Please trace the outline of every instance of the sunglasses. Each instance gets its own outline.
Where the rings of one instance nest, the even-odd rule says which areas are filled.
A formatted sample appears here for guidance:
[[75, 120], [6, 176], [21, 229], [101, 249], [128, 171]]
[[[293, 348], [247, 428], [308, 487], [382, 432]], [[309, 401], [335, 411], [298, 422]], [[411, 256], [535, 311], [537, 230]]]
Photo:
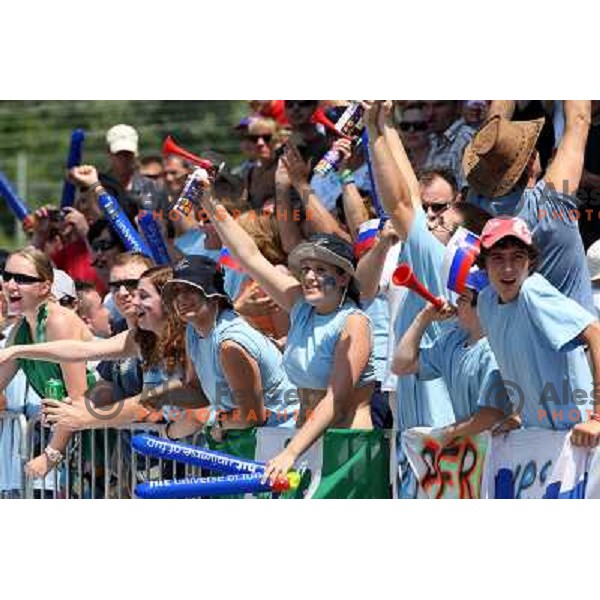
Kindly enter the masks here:
[[422, 202], [422, 207], [425, 212], [431, 210], [434, 214], [438, 215], [448, 208], [449, 203], [428, 203]]
[[120, 290], [122, 286], [126, 288], [127, 291], [131, 293], [131, 292], [136, 290], [138, 286], [138, 279], [127, 279], [125, 280], [118, 280], [109, 282], [109, 288], [112, 293], [116, 293]]
[[267, 144], [271, 142], [273, 135], [271, 134], [258, 134], [254, 135], [252, 134], [247, 134], [245, 137], [246, 140], [250, 141], [255, 144], [261, 139]]
[[99, 240], [92, 243], [91, 246], [92, 251], [96, 253], [108, 251], [116, 246], [115, 242], [111, 240]]
[[61, 297], [58, 301], [60, 305], [67, 308], [71, 308], [75, 306], [77, 299], [71, 296], [67, 295]]
[[3, 283], [7, 283], [13, 279], [17, 285], [27, 285], [44, 282], [45, 280], [41, 278], [20, 273], [13, 273], [8, 271], [4, 271], [2, 276], [3, 280]]
[[301, 101], [303, 100], [286, 100], [285, 103], [286, 108], [292, 108], [296, 107], [303, 108], [313, 107], [316, 103], [313, 101], [307, 100]]
[[417, 121], [415, 122], [401, 122], [399, 126], [401, 131], [405, 132], [412, 131], [420, 132], [426, 130], [428, 126], [427, 122], [423, 121]]

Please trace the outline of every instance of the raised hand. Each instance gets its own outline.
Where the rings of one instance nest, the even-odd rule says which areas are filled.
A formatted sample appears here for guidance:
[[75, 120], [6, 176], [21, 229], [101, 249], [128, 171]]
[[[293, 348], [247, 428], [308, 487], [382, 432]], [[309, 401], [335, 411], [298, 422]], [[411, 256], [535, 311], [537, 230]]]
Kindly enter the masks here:
[[382, 106], [382, 101], [364, 100], [361, 103], [364, 109], [364, 114], [363, 119], [368, 131], [369, 136], [378, 135], [382, 132], [379, 125], [380, 113]]
[[91, 165], [80, 165], [82, 166], [74, 167], [68, 171], [68, 177], [71, 182], [81, 187], [88, 187], [97, 182], [98, 180], [98, 173], [96, 168]]
[[281, 160], [287, 171], [290, 180], [293, 186], [297, 189], [308, 183], [310, 172], [310, 165], [304, 161], [300, 153], [295, 145], [289, 142], [285, 147], [283, 156]]
[[341, 158], [337, 168], [340, 172], [348, 168], [350, 168], [349, 164], [353, 154], [352, 149], [352, 143], [350, 139], [340, 138], [333, 143], [332, 149], [337, 151], [340, 154]]
[[378, 239], [380, 243], [387, 244], [390, 248], [396, 244], [401, 240], [391, 221], [387, 220], [382, 229], [378, 235]]
[[439, 299], [443, 301], [443, 306], [439, 309], [429, 302], [427, 305], [421, 312], [422, 316], [428, 321], [432, 322], [437, 321], [443, 321], [456, 316], [456, 307], [452, 306], [445, 298], [441, 297]]
[[89, 225], [85, 216], [79, 211], [72, 207], [66, 207], [63, 209], [66, 213], [65, 218], [65, 223], [72, 225], [77, 232], [81, 238], [85, 238], [89, 230]]

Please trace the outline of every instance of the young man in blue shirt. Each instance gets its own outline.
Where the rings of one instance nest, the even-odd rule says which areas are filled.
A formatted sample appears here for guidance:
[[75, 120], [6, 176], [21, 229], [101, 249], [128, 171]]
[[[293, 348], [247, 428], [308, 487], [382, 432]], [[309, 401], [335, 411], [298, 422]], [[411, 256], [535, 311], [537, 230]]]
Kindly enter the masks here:
[[[478, 301], [478, 314], [505, 382], [515, 384], [521, 393], [519, 411], [524, 427], [538, 427], [557, 430], [572, 430], [571, 442], [576, 446], [595, 447], [600, 440], [600, 417], [596, 405], [600, 400], [600, 387], [593, 385], [600, 373], [600, 322], [576, 302], [560, 292], [540, 274], [536, 273], [537, 251], [532, 240], [532, 235], [523, 219], [502, 217], [489, 220], [481, 235], [481, 258], [491, 284], [480, 293]], [[584, 344], [589, 348], [592, 367], [591, 371], [584, 350]]]

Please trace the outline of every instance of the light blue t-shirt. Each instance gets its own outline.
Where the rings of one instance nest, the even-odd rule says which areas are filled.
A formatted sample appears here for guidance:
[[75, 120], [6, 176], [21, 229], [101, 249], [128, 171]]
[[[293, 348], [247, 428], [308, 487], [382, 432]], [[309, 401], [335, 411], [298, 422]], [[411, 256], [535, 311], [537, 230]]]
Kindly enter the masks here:
[[[568, 429], [579, 422], [587, 420], [587, 411], [592, 409], [592, 378], [588, 362], [579, 335], [595, 318], [578, 304], [561, 293], [543, 277], [536, 273], [527, 278], [523, 284], [517, 299], [504, 305], [491, 285], [480, 293], [478, 300], [479, 317], [495, 356], [512, 403], [517, 409], [519, 402], [523, 404], [521, 415], [524, 427], [540, 427], [550, 429]], [[581, 390], [585, 395], [585, 399], [573, 395], [574, 390]]]
[[[291, 382], [300, 389], [326, 390], [330, 384], [333, 368], [336, 346], [348, 318], [351, 314], [360, 314], [369, 319], [367, 315], [357, 307], [355, 303], [347, 299], [341, 307], [328, 314], [318, 314], [313, 306], [300, 297], [295, 303], [290, 314], [290, 327], [283, 359], [286, 372]], [[375, 373], [372, 350], [368, 361], [359, 379], [358, 386], [363, 386], [375, 381]]]
[[535, 187], [525, 189], [522, 194], [515, 192], [505, 196], [491, 200], [477, 195], [470, 195], [468, 201], [486, 210], [495, 216], [502, 215], [518, 216], [526, 222], [540, 251], [540, 262], [536, 270], [563, 294], [576, 301], [587, 310], [594, 314], [594, 305], [590, 277], [583, 244], [579, 230], [577, 215], [573, 212], [577, 207], [575, 198], [552, 190], [542, 179]]
[[512, 411], [495, 358], [485, 336], [472, 345], [468, 344], [469, 333], [459, 326], [448, 330], [435, 340], [431, 347], [422, 349], [419, 356], [419, 379], [426, 380], [439, 377], [443, 378], [448, 389], [454, 412], [457, 421], [470, 417], [482, 407], [498, 408], [508, 415]]
[[363, 310], [371, 320], [373, 339], [373, 353], [376, 381], [383, 382], [386, 376], [389, 324], [389, 305], [386, 295], [381, 293], [369, 302], [363, 304]]
[[[398, 426], [401, 431], [416, 426], [443, 427], [456, 421], [446, 386], [441, 378], [421, 382], [414, 374], [398, 377], [397, 395], [398, 411]], [[399, 263], [408, 262], [416, 276], [426, 288], [436, 296], [448, 297], [449, 293], [443, 283], [441, 274], [445, 247], [427, 228], [426, 216], [423, 210], [417, 209], [407, 238], [399, 257]], [[426, 303], [418, 294], [409, 289], [399, 310], [395, 326], [395, 339], [399, 342], [420, 311], [424, 308]], [[427, 348], [448, 327], [453, 326], [435, 321], [426, 330], [421, 341], [421, 348]]]
[[299, 409], [299, 395], [297, 389], [288, 379], [283, 367], [282, 355], [272, 341], [251, 326], [242, 318], [231, 310], [223, 310], [219, 315], [215, 326], [207, 338], [202, 338], [194, 327], [188, 323], [186, 330], [186, 347], [188, 355], [194, 366], [200, 383], [214, 413], [221, 411], [229, 412], [237, 408], [239, 404], [230, 389], [220, 362], [220, 349], [222, 344], [227, 341], [235, 342], [245, 349], [256, 362], [260, 371], [264, 405], [270, 412], [267, 424], [272, 426], [291, 427], [295, 426], [295, 417]]
[[220, 250], [207, 249], [205, 246], [206, 233], [197, 229], [190, 229], [182, 235], [175, 238], [174, 245], [183, 255], [193, 255], [204, 256], [217, 262], [220, 254]]

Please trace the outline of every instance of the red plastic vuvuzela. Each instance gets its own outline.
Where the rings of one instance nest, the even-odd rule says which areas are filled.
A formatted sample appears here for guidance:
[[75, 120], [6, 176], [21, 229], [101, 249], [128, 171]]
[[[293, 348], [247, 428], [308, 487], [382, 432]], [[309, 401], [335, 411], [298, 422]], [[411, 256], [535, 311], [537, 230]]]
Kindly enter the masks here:
[[165, 140], [162, 149], [163, 156], [173, 155], [178, 156], [193, 163], [210, 172], [214, 167], [211, 161], [197, 156], [177, 145], [171, 136], [168, 136]]
[[406, 263], [402, 263], [397, 267], [392, 276], [392, 280], [395, 285], [409, 288], [418, 294], [424, 299], [432, 304], [438, 309], [442, 308], [444, 304], [442, 300], [434, 295], [426, 288], [422, 284], [415, 276], [410, 266]]
[[347, 136], [337, 129], [335, 124], [326, 116], [322, 108], [318, 107], [314, 112], [311, 119], [313, 123], [320, 124], [324, 126], [328, 131], [334, 135], [339, 138], [347, 138]]

